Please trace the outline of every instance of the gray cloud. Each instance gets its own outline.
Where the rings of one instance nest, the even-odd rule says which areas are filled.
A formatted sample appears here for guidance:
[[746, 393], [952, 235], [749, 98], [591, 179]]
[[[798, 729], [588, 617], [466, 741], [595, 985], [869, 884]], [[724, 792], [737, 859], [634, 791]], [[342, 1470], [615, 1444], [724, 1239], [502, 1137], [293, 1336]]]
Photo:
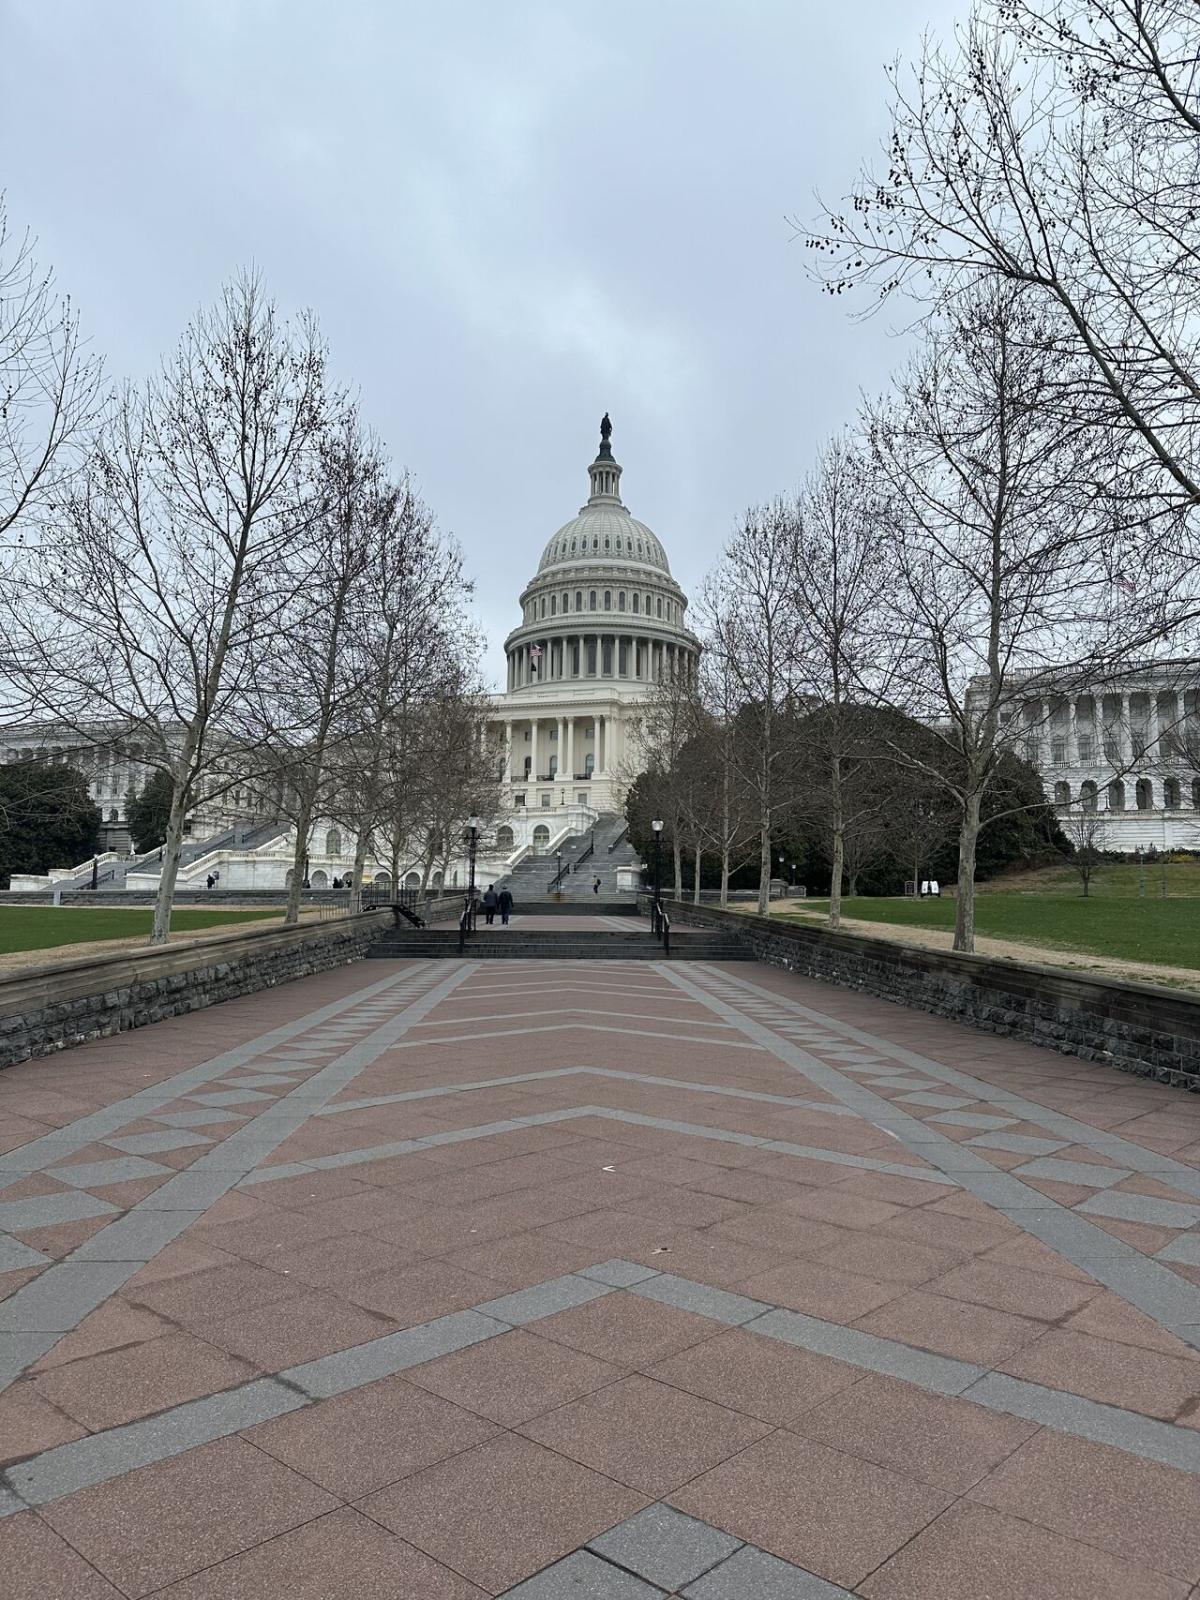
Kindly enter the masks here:
[[959, 7], [948, 0], [759, 0], [637, 3], [389, 4], [382, 0], [207, 0], [194, 6], [151, 0], [0, 0], [0, 175], [14, 222], [31, 225], [115, 375], [145, 372], [234, 267], [255, 262], [282, 306], [315, 308], [332, 343], [335, 369], [360, 388], [366, 413], [465, 548], [495, 676], [519, 591], [550, 534], [581, 504], [601, 412], [611, 410], [628, 504], [661, 535], [684, 587], [695, 589], [743, 506], [794, 483], [824, 435], [852, 415], [860, 389], [877, 387], [902, 353], [885, 319], [856, 323], [808, 283], [785, 217], [814, 212], [813, 190], [837, 197], [885, 133], [883, 61], [915, 48], [923, 26], [946, 27]]

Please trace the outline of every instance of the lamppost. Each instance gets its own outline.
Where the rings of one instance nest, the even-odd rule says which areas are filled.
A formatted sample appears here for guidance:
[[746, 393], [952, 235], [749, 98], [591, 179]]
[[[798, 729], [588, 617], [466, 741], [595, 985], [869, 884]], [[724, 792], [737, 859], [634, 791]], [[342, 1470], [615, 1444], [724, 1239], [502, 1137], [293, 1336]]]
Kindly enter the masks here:
[[662, 819], [654, 819], [651, 823], [654, 836], [654, 888], [653, 915], [652, 919], [654, 932], [658, 931], [661, 920], [660, 874], [661, 854], [661, 836], [664, 824]]
[[795, 882], [796, 862], [789, 862], [790, 876], [790, 887], [794, 890], [796, 885]]
[[98, 887], [98, 857], [94, 855], [92, 864], [91, 881], [90, 887], [94, 892]]
[[309, 873], [309, 856], [306, 850], [303, 860], [302, 887], [307, 890], [311, 888]]
[[475, 912], [475, 887], [476, 855], [478, 836], [482, 823], [478, 815], [472, 814], [468, 819], [467, 824], [469, 835], [469, 877], [467, 897], [467, 906], [470, 916], [470, 925], [474, 928]]
[[556, 886], [561, 891], [562, 863], [562, 852], [559, 848], [556, 852]]

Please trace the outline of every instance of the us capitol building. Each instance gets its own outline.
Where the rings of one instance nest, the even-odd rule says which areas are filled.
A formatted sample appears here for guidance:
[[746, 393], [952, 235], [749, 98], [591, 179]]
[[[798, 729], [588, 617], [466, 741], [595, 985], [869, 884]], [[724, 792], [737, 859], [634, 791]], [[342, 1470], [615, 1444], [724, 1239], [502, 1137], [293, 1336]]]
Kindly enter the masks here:
[[632, 516], [620, 497], [622, 469], [611, 453], [611, 422], [604, 416], [598, 453], [588, 469], [590, 493], [584, 506], [547, 541], [536, 572], [519, 597], [521, 620], [505, 641], [507, 687], [493, 697], [488, 737], [500, 760], [504, 814], [497, 831], [499, 848], [545, 850], [564, 832], [583, 832], [597, 819], [622, 811], [625, 788], [643, 765], [637, 730], [638, 711], [653, 684], [669, 680], [695, 681], [700, 643], [685, 625], [687, 597], [672, 576], [665, 550], [653, 531]]
[[[520, 621], [505, 641], [507, 684], [492, 697], [482, 741], [501, 776], [501, 807], [481, 839], [477, 877], [498, 880], [523, 860], [553, 853], [586, 835], [595, 841], [597, 860], [622, 888], [632, 888], [637, 876], [630, 850], [618, 855], [601, 848], [622, 834], [625, 789], [644, 765], [638, 734], [638, 710], [656, 682], [695, 679], [701, 647], [686, 625], [687, 597], [672, 576], [664, 548], [652, 530], [633, 517], [620, 496], [622, 466], [612, 457], [610, 420], [604, 417], [585, 504], [547, 542], [535, 574], [519, 595]], [[225, 890], [283, 888], [291, 873], [293, 834], [287, 823], [272, 824], [249, 789], [221, 814], [200, 808], [193, 814], [178, 879], [180, 888], [202, 888], [212, 872]], [[124, 791], [140, 777], [136, 762], [111, 771], [106, 750], [87, 753], [78, 740], [60, 748], [52, 728], [5, 729], [3, 758], [72, 759], [85, 767], [92, 795], [105, 817], [105, 849], [98, 878], [102, 887], [154, 888], [162, 865], [157, 852], [130, 860], [124, 814]], [[309, 882], [318, 889], [349, 873], [355, 854], [354, 831], [332, 820], [316, 820], [309, 852]], [[47, 878], [13, 877], [14, 889], [90, 882], [91, 862]], [[431, 887], [461, 887], [467, 879], [462, 859], [431, 878]], [[368, 857], [368, 872], [378, 883], [389, 881], [383, 862]], [[405, 886], [420, 885], [419, 863], [401, 868]]]

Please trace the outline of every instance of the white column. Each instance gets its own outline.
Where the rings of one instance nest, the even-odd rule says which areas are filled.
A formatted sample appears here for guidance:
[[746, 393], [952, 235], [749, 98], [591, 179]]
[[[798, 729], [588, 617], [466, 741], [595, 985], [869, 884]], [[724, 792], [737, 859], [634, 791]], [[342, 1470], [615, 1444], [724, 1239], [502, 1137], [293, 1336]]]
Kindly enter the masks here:
[[1119, 698], [1120, 712], [1120, 729], [1118, 737], [1118, 746], [1121, 753], [1122, 763], [1127, 766], [1132, 763], [1133, 749], [1130, 697], [1128, 693], [1122, 693]]
[[575, 772], [575, 753], [574, 746], [575, 724], [575, 718], [572, 714], [566, 720], [566, 765], [568, 781], [574, 782]]
[[503, 769], [505, 782], [512, 783], [512, 734], [513, 728], [512, 719], [507, 719], [504, 724], [504, 756]]
[[565, 751], [566, 741], [565, 720], [561, 715], [557, 720], [557, 775], [560, 780], [564, 779], [566, 758]]
[[602, 776], [606, 773], [607, 753], [607, 742], [604, 716], [597, 714], [595, 718], [595, 767], [597, 776]]
[[531, 717], [531, 780], [536, 782], [539, 775], [538, 722], [537, 717]]

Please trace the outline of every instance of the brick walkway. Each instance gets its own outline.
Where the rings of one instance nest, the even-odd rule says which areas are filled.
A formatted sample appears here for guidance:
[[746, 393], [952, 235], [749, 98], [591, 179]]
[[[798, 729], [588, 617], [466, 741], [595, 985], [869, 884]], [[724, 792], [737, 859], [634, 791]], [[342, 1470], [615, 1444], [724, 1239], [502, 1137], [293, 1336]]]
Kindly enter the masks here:
[[509, 961], [364, 963], [0, 1075], [0, 1570], [6, 1600], [455, 1600], [506, 1594], [526, 1600], [836, 1600], [1200, 1600], [1200, 1100], [753, 965]]

